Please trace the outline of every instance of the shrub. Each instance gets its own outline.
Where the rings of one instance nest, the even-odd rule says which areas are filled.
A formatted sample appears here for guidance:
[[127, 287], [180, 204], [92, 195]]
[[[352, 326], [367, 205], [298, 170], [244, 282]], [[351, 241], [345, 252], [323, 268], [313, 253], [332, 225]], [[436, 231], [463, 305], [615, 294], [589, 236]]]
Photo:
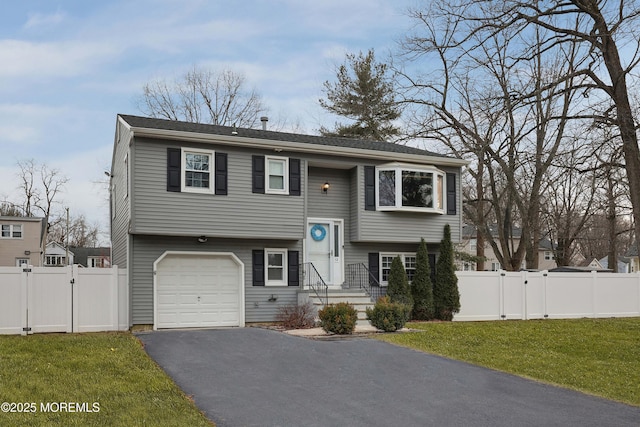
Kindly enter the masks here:
[[434, 308], [434, 314], [437, 319], [448, 321], [452, 320], [455, 313], [458, 313], [460, 309], [460, 298], [453, 258], [453, 246], [451, 240], [450, 226], [447, 223], [444, 228], [444, 238], [441, 242], [440, 247], [440, 255], [436, 263], [436, 278], [433, 290]]
[[338, 334], [353, 334], [357, 320], [357, 311], [351, 304], [344, 302], [334, 304], [330, 304], [319, 311], [320, 325], [326, 332]]
[[392, 302], [388, 296], [379, 298], [374, 307], [366, 309], [367, 319], [370, 320], [371, 324], [377, 328], [386, 332], [393, 332], [403, 328], [406, 323], [409, 319], [411, 312], [411, 306], [396, 302]]
[[315, 327], [315, 308], [311, 302], [307, 302], [304, 304], [291, 304], [279, 307], [276, 317], [276, 321], [282, 324], [285, 329], [306, 329]]
[[429, 263], [427, 247], [423, 237], [419, 246], [416, 256], [416, 269], [411, 286], [411, 290], [413, 298], [413, 303], [412, 318], [415, 320], [431, 320], [433, 317], [433, 287], [431, 279], [431, 268]]
[[412, 306], [413, 302], [406, 272], [401, 258], [399, 257], [394, 258], [391, 265], [388, 280], [387, 294], [389, 297], [391, 302], [396, 302]]

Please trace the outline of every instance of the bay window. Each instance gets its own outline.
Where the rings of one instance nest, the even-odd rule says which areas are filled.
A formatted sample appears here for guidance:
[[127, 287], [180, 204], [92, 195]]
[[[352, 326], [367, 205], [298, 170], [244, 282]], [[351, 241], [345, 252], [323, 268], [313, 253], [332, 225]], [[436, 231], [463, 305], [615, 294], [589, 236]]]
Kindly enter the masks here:
[[377, 210], [399, 210], [444, 213], [444, 172], [434, 167], [421, 167], [399, 164], [380, 165], [376, 170], [377, 175], [376, 184], [378, 197]]

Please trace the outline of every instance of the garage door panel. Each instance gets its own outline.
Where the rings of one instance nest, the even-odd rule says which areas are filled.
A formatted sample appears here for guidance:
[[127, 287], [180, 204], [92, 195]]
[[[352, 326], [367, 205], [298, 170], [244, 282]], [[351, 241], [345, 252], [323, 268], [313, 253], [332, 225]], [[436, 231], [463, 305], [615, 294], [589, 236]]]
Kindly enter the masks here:
[[242, 316], [242, 280], [241, 267], [227, 254], [210, 255], [168, 254], [156, 265], [156, 307], [157, 313], [156, 328], [195, 327], [240, 326]]

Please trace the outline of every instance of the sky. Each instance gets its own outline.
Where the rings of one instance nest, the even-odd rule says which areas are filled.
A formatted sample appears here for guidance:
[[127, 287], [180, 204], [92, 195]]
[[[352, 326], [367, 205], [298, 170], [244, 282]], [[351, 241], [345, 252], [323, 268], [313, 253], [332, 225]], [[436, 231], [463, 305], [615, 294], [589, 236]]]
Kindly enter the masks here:
[[324, 80], [334, 81], [336, 67], [345, 61], [345, 53], [356, 53], [374, 48], [378, 59], [397, 49], [398, 43], [412, 26], [406, 10], [415, 4], [415, 0], [253, 0], [231, 1], [209, 0], [130, 0], [126, 1], [46, 0], [4, 2], [0, 19], [0, 201], [16, 202], [20, 198], [17, 162], [31, 159], [58, 171], [69, 180], [59, 198], [58, 211], [68, 206], [71, 217], [84, 215], [89, 222], [100, 226], [104, 240], [108, 243], [109, 211], [106, 171], [110, 170], [117, 113], [143, 115], [137, 104], [144, 84], [156, 79], [174, 80], [195, 66], [215, 70], [226, 68], [243, 73], [249, 85], [262, 95], [270, 119], [296, 123], [307, 133], [316, 134], [321, 125], [330, 126], [338, 119], [325, 113], [319, 105]]

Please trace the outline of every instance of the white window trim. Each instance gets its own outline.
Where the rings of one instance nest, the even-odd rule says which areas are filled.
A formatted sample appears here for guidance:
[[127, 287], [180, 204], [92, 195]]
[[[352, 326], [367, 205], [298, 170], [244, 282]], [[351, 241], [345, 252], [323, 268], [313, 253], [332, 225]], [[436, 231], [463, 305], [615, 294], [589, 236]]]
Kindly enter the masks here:
[[[412, 253], [408, 252], [402, 253], [387, 252], [385, 253], [379, 253], [379, 282], [381, 286], [388, 286], [388, 281], [382, 281], [383, 275], [383, 268], [382, 257], [390, 257], [394, 258], [400, 256], [406, 271], [406, 257], [412, 257], [417, 258], [417, 257], [417, 253]], [[417, 260], [416, 258], [416, 264]]]
[[[265, 194], [282, 194], [289, 195], [289, 157], [271, 156], [265, 156]], [[283, 181], [284, 185], [284, 189], [271, 189], [269, 186], [270, 182], [269, 178], [270, 174], [269, 161], [275, 161], [284, 162]]]
[[[0, 231], [0, 238], [5, 239], [23, 239], [24, 237], [24, 229], [23, 224], [1, 224]], [[2, 233], [2, 227], [3, 227], [8, 225], [9, 229], [9, 236], [3, 236]], [[19, 230], [14, 229], [19, 228], [20, 236], [15, 238], [14, 234]]]
[[[288, 249], [284, 248], [264, 248], [264, 262], [265, 270], [264, 268], [265, 279], [264, 277], [265, 286], [288, 286], [288, 279], [287, 275], [288, 263]], [[269, 254], [283, 254], [283, 263], [282, 267], [283, 271], [283, 280], [269, 280], [268, 277], [269, 266], [268, 259]]]
[[[28, 266], [30, 263], [30, 258], [16, 258], [16, 265], [17, 267], [21, 267]], [[26, 261], [27, 262], [22, 262], [22, 261]]]
[[[433, 166], [422, 166], [400, 163], [390, 163], [377, 166], [375, 172], [376, 210], [383, 211], [396, 211], [419, 212], [444, 214], [446, 210], [446, 185], [445, 172]], [[424, 207], [402, 206], [402, 171], [420, 172], [432, 174], [433, 190], [433, 203], [434, 207]], [[395, 175], [395, 206], [380, 206], [380, 186], [379, 177], [381, 171], [394, 171]], [[441, 189], [439, 185], [439, 177], [442, 183]], [[441, 200], [441, 208], [436, 207]]]
[[[211, 194], [215, 194], [215, 151], [209, 150], [185, 148], [181, 148], [181, 191], [184, 192]], [[186, 186], [186, 154], [202, 154], [210, 156], [209, 167], [209, 188], [190, 187]]]

